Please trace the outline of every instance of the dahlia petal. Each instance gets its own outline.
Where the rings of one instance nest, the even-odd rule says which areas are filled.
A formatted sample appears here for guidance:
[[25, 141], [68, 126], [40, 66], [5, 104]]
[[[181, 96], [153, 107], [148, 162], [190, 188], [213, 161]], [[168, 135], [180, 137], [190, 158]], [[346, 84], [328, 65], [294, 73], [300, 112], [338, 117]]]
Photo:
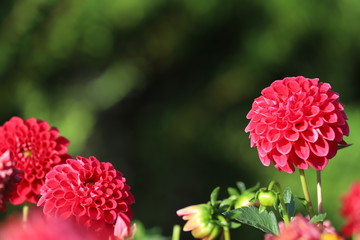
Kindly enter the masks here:
[[324, 125], [318, 129], [320, 134], [325, 138], [323, 139], [329, 140], [331, 141], [335, 139], [335, 132], [332, 127], [331, 127], [328, 125]]
[[62, 189], [59, 189], [55, 190], [53, 193], [52, 191], [52, 196], [56, 198], [60, 198], [64, 197], [64, 193], [65, 194], [63, 190]]
[[264, 97], [269, 99], [276, 100], [277, 98], [276, 94], [275, 94], [273, 89], [270, 87], [268, 87], [264, 89], [261, 92], [261, 93]]
[[275, 129], [272, 129], [268, 131], [266, 135], [266, 139], [270, 142], [274, 142], [278, 141], [279, 137], [280, 139], [281, 134], [279, 130]]
[[267, 129], [267, 125], [262, 123], [258, 123], [255, 128], [255, 133], [259, 135], [263, 134], [266, 130]]
[[306, 130], [302, 132], [301, 131], [301, 136], [307, 141], [311, 143], [313, 143], [317, 141], [318, 137], [319, 136], [317, 131], [314, 129], [308, 129]]
[[291, 151], [292, 147], [292, 142], [289, 141], [284, 138], [283, 138], [276, 143], [276, 148], [279, 152], [280, 153], [285, 155], [289, 153]]
[[308, 164], [307, 161], [298, 157], [294, 150], [290, 152], [289, 158], [292, 159], [293, 163], [300, 169], [306, 169], [308, 168]]
[[277, 83], [279, 84], [275, 84], [274, 83], [273, 88], [281, 98], [287, 98], [288, 96], [288, 91], [287, 87], [282, 84], [283, 83]]
[[310, 144], [310, 146], [311, 152], [315, 155], [319, 157], [324, 157], [328, 155], [329, 151], [329, 145], [327, 141], [322, 138], [320, 138], [314, 143]]
[[53, 201], [46, 201], [44, 205], [44, 210], [43, 210], [45, 214], [49, 214], [53, 211], [55, 206], [54, 205]]
[[345, 135], [341, 127], [336, 127], [333, 129], [335, 133], [335, 141], [337, 142], [341, 142], [343, 139], [343, 135]]
[[318, 115], [320, 111], [319, 107], [312, 105], [307, 111], [305, 114], [306, 117], [311, 118], [317, 115], [317, 113]]
[[86, 210], [85, 207], [81, 206], [83, 205], [77, 204], [73, 204], [72, 209], [73, 214], [76, 216], [82, 216], [86, 214]]
[[299, 132], [289, 129], [290, 130], [285, 131], [284, 136], [284, 138], [290, 141], [296, 141], [298, 140], [300, 135]]
[[342, 119], [340, 118], [342, 117], [338, 118], [338, 114], [336, 112], [333, 112], [323, 115], [323, 120], [328, 123], [334, 123], [338, 122], [338, 119]]
[[298, 122], [299, 120], [303, 118], [303, 113], [299, 111], [295, 112], [289, 116], [289, 122], [292, 123]]
[[273, 151], [272, 155], [275, 162], [275, 163], [281, 167], [285, 166], [287, 164], [288, 156], [289, 155], [286, 155], [282, 154], [277, 151]]
[[319, 83], [319, 88], [320, 92], [327, 92], [331, 87], [331, 85], [327, 83]]
[[91, 207], [89, 208], [88, 209], [88, 215], [89, 215], [91, 219], [99, 220], [101, 217], [101, 212], [99, 208]]
[[57, 208], [59, 208], [65, 206], [66, 203], [67, 205], [67, 201], [65, 199], [61, 198], [59, 200], [58, 198], [55, 202], [56, 209]]
[[60, 217], [62, 219], [67, 219], [72, 216], [72, 208], [71, 204], [68, 204], [61, 207], [62, 208], [57, 208], [56, 211], [56, 215]]
[[349, 136], [350, 131], [348, 123], [346, 122], [345, 124], [340, 126], [340, 128], [341, 128], [343, 133], [345, 136]]
[[24, 180], [22, 180], [19, 184], [17, 188], [17, 193], [20, 195], [24, 195], [24, 196], [28, 194], [30, 191], [31, 193], [31, 186], [29, 182]]
[[320, 107], [323, 112], [331, 112], [335, 110], [335, 107], [333, 103], [329, 102], [326, 102]]
[[296, 155], [302, 159], [307, 160], [310, 154], [310, 149], [307, 143], [303, 138], [299, 138], [298, 141], [294, 142], [294, 148]]
[[272, 143], [268, 141], [264, 138], [261, 142], [262, 143], [258, 146], [263, 149], [263, 151], [267, 153], [268, 152], [269, 152], [273, 149], [273, 145]]
[[328, 162], [328, 159], [326, 157], [322, 157], [316, 156], [312, 154], [308, 161], [309, 165], [316, 170], [323, 170], [326, 166]]
[[117, 216], [116, 212], [112, 210], [108, 211], [107, 209], [105, 212], [104, 210], [104, 215], [105, 221], [106, 223], [111, 224], [115, 223]]
[[117, 205], [116, 201], [112, 199], [111, 199], [107, 201], [106, 200], [105, 205], [106, 209], [114, 209]]
[[309, 121], [309, 125], [315, 128], [318, 127], [322, 126], [324, 123], [324, 122], [323, 118], [319, 117], [316, 117], [314, 118]]
[[249, 132], [253, 131], [258, 123], [253, 121], [254, 120], [250, 120], [250, 121], [246, 128], [245, 127], [245, 132]]
[[[97, 208], [98, 207], [103, 207], [103, 205], [104, 205], [106, 201], [105, 198], [101, 197], [102, 198], [99, 198], [95, 200], [94, 201], [94, 202]], [[116, 205], [116, 202], [115, 203]]]
[[283, 166], [275, 165], [276, 168], [281, 171], [288, 173], [290, 173], [290, 174], [294, 172], [295, 170], [293, 164], [289, 164], [287, 163]]
[[259, 155], [260, 160], [263, 165], [266, 166], [266, 167], [270, 165], [271, 160], [270, 159], [267, 155], [263, 156], [261, 156]]
[[48, 181], [47, 186], [48, 187], [52, 189], [58, 188], [60, 184], [59, 182], [53, 179], [52, 179]]
[[328, 142], [329, 144], [329, 151], [327, 156], [325, 156], [329, 159], [333, 158], [336, 154], [338, 149], [338, 144], [334, 141], [330, 141]]
[[302, 121], [297, 123], [293, 126], [293, 130], [295, 131], [302, 132], [300, 131], [305, 131], [308, 127], [308, 122], [306, 121]]
[[300, 89], [300, 85], [295, 81], [289, 81], [287, 85], [289, 88], [293, 93], [297, 93]]
[[72, 192], [66, 192], [64, 196], [65, 199], [71, 201], [72, 200], [77, 196]]

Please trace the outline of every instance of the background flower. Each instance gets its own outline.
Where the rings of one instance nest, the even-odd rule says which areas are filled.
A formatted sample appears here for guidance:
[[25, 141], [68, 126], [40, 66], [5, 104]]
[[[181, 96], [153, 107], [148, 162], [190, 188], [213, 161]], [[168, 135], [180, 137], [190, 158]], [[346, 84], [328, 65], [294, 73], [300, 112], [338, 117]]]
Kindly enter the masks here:
[[45, 218], [37, 212], [34, 215], [33, 213], [25, 224], [20, 217], [13, 217], [7, 220], [5, 224], [0, 228], [0, 239], [4, 240], [44, 240], [102, 240], [97, 238], [92, 234], [85, 229], [76, 225], [72, 222], [54, 218]]
[[275, 235], [267, 234], [265, 236], [265, 240], [300, 240], [298, 239], [305, 240], [343, 240], [343, 238], [336, 233], [334, 229], [328, 221], [325, 222], [324, 225], [319, 225], [310, 223], [308, 218], [306, 218], [301, 215], [296, 215], [287, 226], [283, 222], [279, 223], [280, 232], [279, 235]]
[[[118, 217], [126, 216], [127, 220], [125, 219], [123, 223], [127, 223], [125, 231], [130, 230], [130, 221], [126, 221], [132, 219], [132, 212], [130, 206], [134, 202], [134, 198], [130, 191], [130, 187], [125, 183], [125, 179], [119, 171], [115, 170], [111, 163], [99, 162], [97, 158], [91, 156], [89, 159], [82, 157], [77, 157], [77, 159], [68, 159], [65, 164], [55, 166], [46, 176], [45, 184], [41, 189], [41, 197], [37, 206], [44, 206], [43, 211], [45, 215], [52, 216], [57, 216], [64, 219], [75, 219], [75, 221], [102, 236], [113, 236], [115, 223]], [[116, 232], [122, 232], [118, 228]]]
[[354, 182], [350, 190], [342, 198], [342, 202], [341, 213], [344, 217], [346, 221], [345, 225], [342, 228], [342, 233], [347, 237], [349, 237], [355, 234], [360, 234], [360, 182], [358, 181]]
[[51, 127], [47, 122], [33, 118], [28, 119], [25, 121], [18, 117], [13, 117], [2, 126], [0, 128], [0, 153], [10, 150], [14, 159], [13, 160], [16, 168], [22, 171], [21, 175], [21, 180], [16, 189], [12, 194], [10, 200], [15, 205], [28, 201], [35, 204], [39, 198], [40, 188], [44, 183], [46, 173], [54, 166], [63, 162], [70, 157], [67, 153], [67, 146], [69, 145], [69, 141], [65, 138], [59, 136], [59, 132], [55, 127]]
[[349, 128], [346, 121], [347, 119], [343, 106], [338, 102], [339, 95], [329, 89], [332, 87], [327, 83], [318, 83], [319, 79], [310, 79], [301, 76], [297, 77], [289, 77], [273, 82], [270, 87], [265, 88], [262, 92], [262, 96], [256, 98], [247, 117], [250, 121], [245, 130], [250, 133], [251, 147], [257, 147], [258, 152], [261, 162], [267, 167], [272, 162], [278, 170], [290, 173], [294, 172], [294, 165], [301, 169], [307, 169], [309, 165], [317, 170], [322, 170], [327, 164], [329, 159], [336, 155], [339, 144], [346, 144], [343, 139], [343, 135], [349, 136]]
[[9, 198], [11, 194], [14, 190], [15, 189], [15, 185], [20, 181], [20, 177], [17, 175], [21, 172], [15, 169], [14, 168], [14, 163], [12, 160], [10, 155], [11, 155], [10, 151], [5, 151], [0, 157], [0, 211], [4, 211], [6, 207], [6, 204], [9, 200]]

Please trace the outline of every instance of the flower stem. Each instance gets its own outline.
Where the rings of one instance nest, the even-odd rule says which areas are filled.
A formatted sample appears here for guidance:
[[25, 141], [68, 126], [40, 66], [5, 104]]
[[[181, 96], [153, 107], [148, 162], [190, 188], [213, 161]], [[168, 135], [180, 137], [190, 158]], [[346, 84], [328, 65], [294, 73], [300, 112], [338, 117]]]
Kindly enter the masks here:
[[226, 240], [231, 240], [230, 233], [227, 221], [225, 219], [223, 216], [219, 215], [218, 218], [223, 226], [222, 225], [223, 231], [223, 239]]
[[180, 236], [181, 228], [179, 225], [174, 225], [173, 230], [172, 236], [172, 240], [180, 240]]
[[318, 214], [321, 214], [323, 212], [322, 205], [322, 190], [321, 175], [321, 171], [317, 171], [317, 193], [318, 209]]
[[268, 187], [268, 190], [272, 190], [272, 189], [275, 185], [277, 189], [279, 194], [280, 206], [281, 211], [282, 215], [285, 225], [287, 225], [290, 221], [287, 211], [284, 199], [284, 197], [282, 189], [280, 185], [277, 181], [273, 180], [274, 181], [271, 181]]
[[29, 209], [29, 205], [28, 203], [24, 203], [22, 211], [22, 219], [25, 224], [28, 220]]
[[300, 179], [302, 187], [302, 188], [307, 205], [308, 210], [311, 218], [312, 217], [315, 215], [311, 200], [310, 196], [306, 179], [304, 170], [303, 169], [299, 169], [300, 175]]

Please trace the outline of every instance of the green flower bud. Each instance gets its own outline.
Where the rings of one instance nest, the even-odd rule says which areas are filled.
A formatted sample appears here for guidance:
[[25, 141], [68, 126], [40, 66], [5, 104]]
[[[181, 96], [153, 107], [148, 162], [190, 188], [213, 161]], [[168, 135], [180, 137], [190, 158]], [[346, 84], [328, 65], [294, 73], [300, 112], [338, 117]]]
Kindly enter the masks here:
[[234, 207], [235, 209], [238, 208], [246, 206], [253, 205], [254, 203], [249, 201], [253, 198], [254, 198], [255, 194], [256, 193], [250, 192], [244, 192], [243, 194], [239, 195], [235, 201]]
[[262, 190], [258, 193], [257, 199], [258, 198], [260, 205], [267, 207], [274, 206], [276, 204], [277, 200], [277, 194], [272, 191]]

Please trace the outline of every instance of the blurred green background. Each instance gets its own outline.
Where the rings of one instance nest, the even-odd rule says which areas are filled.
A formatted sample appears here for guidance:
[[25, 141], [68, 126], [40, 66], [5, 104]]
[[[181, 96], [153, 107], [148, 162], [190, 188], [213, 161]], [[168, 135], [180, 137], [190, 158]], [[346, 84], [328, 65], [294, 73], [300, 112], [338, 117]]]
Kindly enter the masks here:
[[[250, 187], [258, 181], [265, 185], [275, 178], [292, 188], [295, 193], [301, 195], [298, 173], [290, 174], [280, 173], [272, 167], [263, 167], [258, 159], [256, 150], [249, 147], [248, 135], [243, 131], [248, 122], [245, 117], [254, 98], [273, 81], [284, 77], [301, 75], [331, 83], [333, 91], [339, 92], [349, 118], [351, 134], [347, 141], [356, 145], [340, 151], [323, 172], [324, 208], [337, 227], [343, 224], [338, 214], [341, 196], [349, 187], [352, 181], [359, 178], [359, 153], [357, 149], [360, 133], [359, 75], [360, 55], [360, 2], [355, 0], [334, 1], [236, 0], [80, 0], [1, 0], [0, 5], [0, 70], [1, 124], [16, 114], [24, 118], [35, 117], [49, 122], [71, 141], [69, 150], [72, 155], [95, 156], [102, 161], [112, 162], [126, 177], [137, 200], [133, 206], [134, 218], [141, 221], [145, 228], [158, 230], [159, 234], [170, 236], [173, 224], [185, 223], [175, 214], [177, 209], [193, 204], [207, 202], [212, 189], [219, 185], [224, 195], [226, 187], [235, 185], [235, 181], [243, 181]], [[261, 239], [262, 233], [245, 227], [237, 231], [248, 239]], [[309, 170], [309, 183], [315, 187], [313, 172]], [[183, 233], [182, 239], [190, 239], [190, 234]]]

